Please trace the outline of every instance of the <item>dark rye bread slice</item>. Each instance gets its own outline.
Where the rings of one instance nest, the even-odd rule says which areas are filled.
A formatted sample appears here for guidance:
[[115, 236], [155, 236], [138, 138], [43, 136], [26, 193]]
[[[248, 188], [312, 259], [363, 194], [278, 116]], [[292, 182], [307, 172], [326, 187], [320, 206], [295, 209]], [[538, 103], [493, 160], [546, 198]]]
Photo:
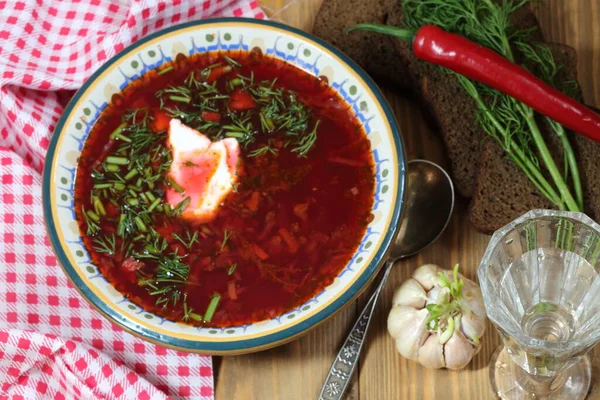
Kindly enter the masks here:
[[[548, 209], [556, 208], [550, 201], [541, 194], [518, 167], [511, 162], [498, 145], [493, 140], [486, 140], [480, 160], [475, 192], [471, 202], [469, 216], [470, 221], [478, 230], [491, 233], [531, 209], [544, 208]], [[557, 65], [562, 67], [556, 77], [555, 84], [560, 88], [567, 80], [576, 80], [576, 53], [574, 49], [565, 45], [554, 43], [545, 43], [551, 50]], [[562, 147], [559, 140], [543, 117], [538, 117], [538, 123], [557, 165], [562, 168]], [[585, 189], [591, 183], [585, 175], [582, 180], [582, 185]], [[574, 135], [568, 133], [575, 148]], [[589, 163], [580, 160], [578, 164], [584, 166]], [[546, 177], [550, 183], [551, 178]]]
[[407, 87], [410, 81], [405, 63], [398, 62], [390, 39], [382, 35], [366, 32], [356, 32], [346, 35], [345, 30], [359, 23], [385, 23], [388, 11], [400, 0], [325, 0], [317, 14], [313, 28], [313, 34], [324, 39], [339, 49], [355, 61], [374, 77], [380, 79], [384, 82], [393, 84], [400, 87]]
[[[398, 58], [407, 64], [412, 83], [412, 88], [421, 99], [440, 129], [451, 165], [451, 171], [457, 191], [465, 197], [473, 197], [482, 143], [486, 135], [477, 122], [476, 115], [477, 108], [475, 102], [459, 84], [455, 76], [445, 72], [437, 66], [418, 60], [413, 54], [408, 43], [395, 39], [394, 44]], [[522, 8], [512, 15], [511, 24], [520, 29], [538, 28], [537, 22], [532, 12], [527, 8]], [[401, 2], [397, 2], [392, 8], [386, 21], [388, 25], [397, 26], [402, 26], [404, 15]], [[535, 30], [534, 39], [541, 39], [540, 30]]]
[[542, 195], [515, 164], [511, 162], [498, 144], [493, 139], [486, 139], [484, 143], [479, 164], [479, 171], [475, 193], [470, 205], [469, 220], [475, 228], [483, 232], [490, 233], [505, 225], [517, 217], [532, 209], [544, 209], [553, 208], [553, 204]]

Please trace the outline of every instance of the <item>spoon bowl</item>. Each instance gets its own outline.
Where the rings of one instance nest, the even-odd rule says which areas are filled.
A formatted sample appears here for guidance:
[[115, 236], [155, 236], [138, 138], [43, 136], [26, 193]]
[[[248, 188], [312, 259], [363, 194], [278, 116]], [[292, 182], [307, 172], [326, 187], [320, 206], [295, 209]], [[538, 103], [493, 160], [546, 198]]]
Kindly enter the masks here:
[[407, 188], [405, 202], [405, 210], [399, 231], [390, 251], [388, 259], [384, 265], [381, 279], [364, 308], [335, 359], [325, 381], [318, 398], [320, 400], [341, 400], [347, 387], [360, 355], [375, 306], [395, 261], [416, 254], [437, 240], [449, 223], [454, 205], [454, 190], [452, 182], [447, 172], [435, 163], [424, 160], [413, 160], [407, 163]]
[[390, 250], [390, 259], [398, 259], [413, 255], [421, 251], [437, 240], [449, 223], [454, 205], [454, 191], [451, 179], [445, 170], [435, 163], [425, 160], [413, 160], [407, 163], [407, 189], [404, 216], [397, 236]]

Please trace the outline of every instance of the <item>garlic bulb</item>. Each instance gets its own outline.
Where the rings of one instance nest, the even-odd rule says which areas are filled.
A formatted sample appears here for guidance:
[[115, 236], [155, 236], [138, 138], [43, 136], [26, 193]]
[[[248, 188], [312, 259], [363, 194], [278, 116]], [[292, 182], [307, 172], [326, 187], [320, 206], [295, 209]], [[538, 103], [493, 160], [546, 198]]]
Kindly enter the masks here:
[[392, 300], [393, 306], [388, 317], [388, 332], [395, 340], [396, 348], [400, 354], [409, 359], [418, 361], [422, 365], [428, 368], [439, 368], [460, 369], [465, 367], [481, 347], [480, 340], [485, 331], [487, 321], [481, 293], [478, 285], [458, 274], [458, 265], [452, 270], [444, 270], [433, 264], [426, 264], [414, 271], [413, 276], [404, 282], [395, 292]]

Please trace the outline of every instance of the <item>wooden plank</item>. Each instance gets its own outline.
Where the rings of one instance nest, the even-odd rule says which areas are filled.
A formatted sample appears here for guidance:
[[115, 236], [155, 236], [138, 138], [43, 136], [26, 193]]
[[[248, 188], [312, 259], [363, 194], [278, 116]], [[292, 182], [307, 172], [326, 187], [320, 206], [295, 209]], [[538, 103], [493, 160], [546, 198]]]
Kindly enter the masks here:
[[[431, 262], [447, 268], [458, 262], [467, 277], [473, 279], [489, 238], [472, 229], [466, 220], [467, 203], [459, 198], [454, 216], [448, 229], [438, 242], [413, 258], [397, 263], [380, 301], [359, 367], [358, 379], [354, 380], [348, 398], [353, 400], [442, 399], [480, 400], [493, 399], [489, 384], [487, 368], [490, 356], [500, 341], [495, 331], [489, 324], [481, 351], [465, 370], [458, 372], [443, 370], [437, 371], [427, 370], [399, 356], [386, 330], [387, 318], [394, 289], [419, 265]], [[220, 400], [315, 399], [335, 354], [342, 343], [357, 313], [357, 305], [352, 305], [304, 337], [290, 344], [268, 351], [247, 356], [227, 357], [217, 361], [216, 398]], [[544, 6], [535, 7], [542, 29], [548, 39], [573, 46], [579, 53], [578, 71], [586, 102], [600, 107], [600, 0], [546, 0]], [[424, 158], [445, 164], [444, 153], [439, 139], [431, 129], [413, 101], [390, 92], [385, 92], [395, 112], [406, 144], [408, 159]], [[304, 0], [293, 6], [283, 9], [287, 1], [277, 0], [263, 0], [267, 13], [301, 29], [310, 30], [314, 16], [323, 0]], [[600, 347], [593, 352], [594, 385], [588, 399], [600, 399]], [[366, 300], [366, 293], [357, 304], [362, 307]]]

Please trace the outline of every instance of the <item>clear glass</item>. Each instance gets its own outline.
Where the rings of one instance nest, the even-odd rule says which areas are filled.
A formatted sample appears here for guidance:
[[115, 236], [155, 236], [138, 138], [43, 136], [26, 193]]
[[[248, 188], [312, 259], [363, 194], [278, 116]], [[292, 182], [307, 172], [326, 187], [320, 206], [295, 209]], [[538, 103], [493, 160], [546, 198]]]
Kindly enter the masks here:
[[499, 332], [504, 344], [493, 356], [490, 366], [491, 383], [497, 396], [503, 399], [583, 399], [589, 388], [591, 372], [590, 362], [586, 355], [600, 339], [600, 280], [599, 276], [600, 240], [600, 226], [584, 214], [545, 210], [533, 210], [494, 233], [478, 269], [478, 275], [488, 316]]

